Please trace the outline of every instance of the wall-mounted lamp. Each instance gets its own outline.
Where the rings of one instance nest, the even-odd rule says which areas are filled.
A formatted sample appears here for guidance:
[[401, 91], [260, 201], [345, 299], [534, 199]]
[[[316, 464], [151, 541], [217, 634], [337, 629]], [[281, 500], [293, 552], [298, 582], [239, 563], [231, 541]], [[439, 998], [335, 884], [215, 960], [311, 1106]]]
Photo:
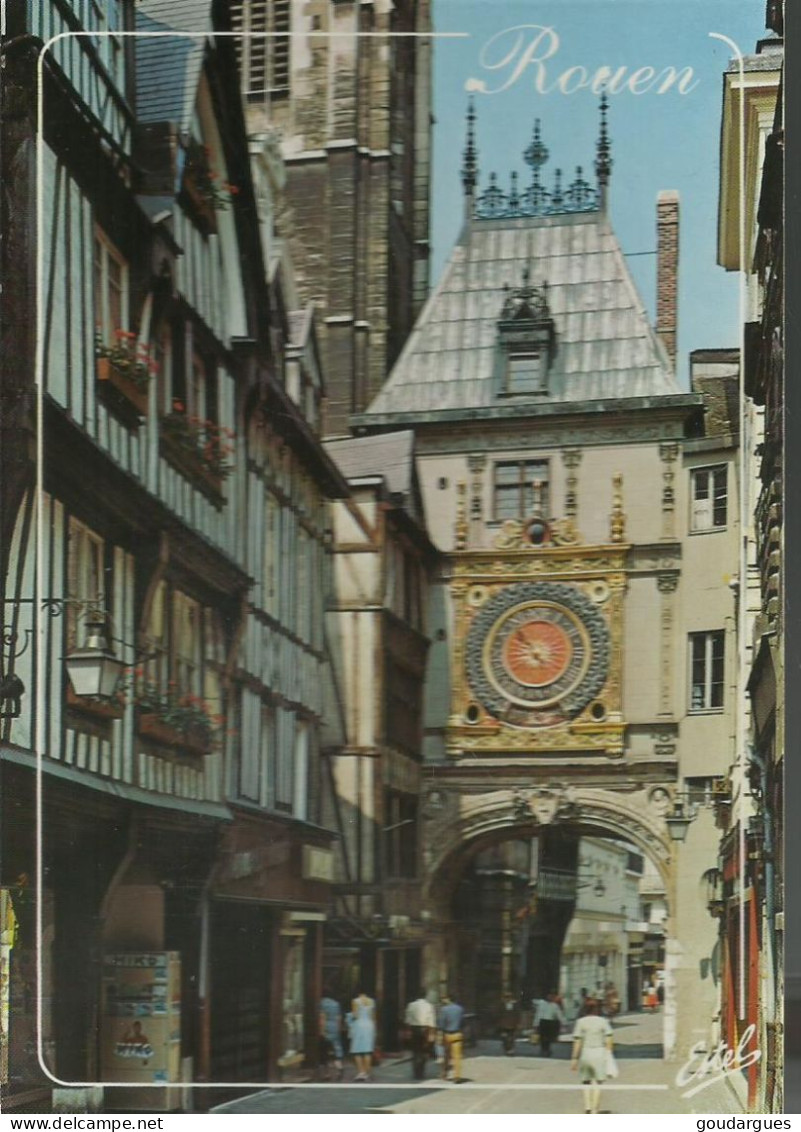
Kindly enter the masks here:
[[714, 867], [707, 870], [703, 876], [706, 887], [707, 906], [711, 915], [718, 917], [723, 916], [725, 912], [725, 901], [723, 889], [723, 874], [719, 868]]
[[[65, 665], [74, 691], [77, 696], [113, 699], [125, 664], [114, 655], [108, 628], [108, 615], [94, 603], [58, 598], [42, 598], [41, 609], [51, 617], [61, 616], [68, 605], [86, 609], [86, 643], [84, 648], [74, 650], [65, 657]], [[12, 671], [0, 679], [0, 718], [18, 718], [21, 712], [21, 699], [26, 690], [22, 680]], [[18, 636], [16, 632], [4, 634], [3, 645], [12, 650], [10, 656], [15, 660], [23, 655], [30, 643], [31, 631], [26, 628], [24, 643], [17, 649]], [[34, 604], [34, 598], [3, 599], [2, 605], [22, 606]]]
[[86, 616], [86, 643], [84, 648], [74, 650], [65, 657], [65, 664], [75, 695], [108, 699], [113, 698], [125, 667], [124, 662], [118, 659], [111, 648], [108, 632], [107, 616], [102, 610], [93, 609]]
[[695, 820], [698, 812], [697, 806], [689, 802], [685, 795], [676, 794], [674, 798], [672, 811], [665, 816], [665, 820], [671, 840], [678, 842], [685, 841], [690, 824]]

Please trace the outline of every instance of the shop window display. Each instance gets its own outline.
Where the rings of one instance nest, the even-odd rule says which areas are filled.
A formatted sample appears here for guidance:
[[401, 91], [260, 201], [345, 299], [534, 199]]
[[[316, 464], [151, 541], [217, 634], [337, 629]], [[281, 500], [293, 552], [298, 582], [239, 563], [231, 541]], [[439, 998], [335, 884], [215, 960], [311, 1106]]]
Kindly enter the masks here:
[[284, 936], [284, 980], [282, 1044], [283, 1048], [281, 1060], [286, 1061], [303, 1054], [304, 1045], [304, 934]]

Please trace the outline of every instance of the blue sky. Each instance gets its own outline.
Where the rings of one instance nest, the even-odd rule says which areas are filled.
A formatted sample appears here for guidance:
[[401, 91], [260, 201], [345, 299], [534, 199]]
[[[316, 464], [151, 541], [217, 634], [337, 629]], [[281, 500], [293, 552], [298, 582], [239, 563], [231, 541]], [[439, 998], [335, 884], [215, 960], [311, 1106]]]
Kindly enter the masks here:
[[[626, 88], [610, 96], [609, 126], [614, 164], [610, 189], [610, 213], [624, 253], [652, 252], [656, 247], [655, 210], [659, 189], [677, 189], [681, 199], [679, 307], [679, 380], [686, 385], [687, 355], [694, 349], [738, 345], [738, 278], [716, 265], [717, 204], [722, 77], [733, 51], [709, 34], [722, 33], [738, 43], [744, 54], [752, 53], [764, 30], [764, 0], [433, 0], [436, 32], [469, 32], [468, 39], [436, 39], [434, 59], [433, 282], [437, 281], [458, 233], [463, 212], [460, 176], [468, 82], [483, 81], [490, 92], [475, 94], [481, 188], [491, 170], [498, 172], [500, 186], [507, 189], [511, 170], [517, 168], [523, 186], [530, 178], [522, 157], [537, 116], [541, 119], [543, 140], [551, 152], [542, 180], [549, 187], [558, 166], [567, 178], [580, 164], [591, 181], [598, 124], [598, 95], [586, 88], [563, 94], [556, 82], [568, 68], [583, 67], [590, 79], [600, 67], [627, 68], [626, 77], [642, 67], [689, 69], [684, 95], [674, 86], [660, 94], [653, 88], [636, 95]], [[656, 256], [630, 256], [628, 264], [653, 321]], [[532, 62], [513, 77], [522, 51], [538, 36]], [[511, 61], [492, 70], [482, 64], [498, 62], [509, 55]], [[566, 81], [569, 88], [583, 76], [575, 70]], [[507, 31], [525, 25], [524, 32]]]

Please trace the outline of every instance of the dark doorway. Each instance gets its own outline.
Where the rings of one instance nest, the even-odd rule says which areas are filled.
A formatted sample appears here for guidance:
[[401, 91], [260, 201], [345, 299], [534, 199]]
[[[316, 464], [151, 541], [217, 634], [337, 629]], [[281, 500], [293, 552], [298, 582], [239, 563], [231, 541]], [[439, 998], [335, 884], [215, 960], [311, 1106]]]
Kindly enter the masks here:
[[213, 910], [211, 937], [211, 1060], [212, 1080], [216, 1082], [240, 1081], [259, 1082], [268, 1080], [270, 1003], [269, 992], [271, 964], [271, 918], [267, 908], [220, 901]]

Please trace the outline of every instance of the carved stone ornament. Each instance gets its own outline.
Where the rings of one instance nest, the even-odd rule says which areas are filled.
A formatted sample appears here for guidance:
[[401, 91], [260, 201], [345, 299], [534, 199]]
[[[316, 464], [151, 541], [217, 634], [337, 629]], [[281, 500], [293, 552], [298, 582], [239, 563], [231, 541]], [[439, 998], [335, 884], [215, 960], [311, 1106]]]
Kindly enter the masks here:
[[547, 536], [545, 542], [539, 545], [532, 543], [529, 531], [529, 522], [513, 519], [508, 519], [504, 521], [493, 542], [494, 548], [505, 550], [519, 550], [524, 549], [535, 553], [550, 546], [580, 546], [584, 541], [572, 517], [565, 518], [551, 520], [547, 521]]
[[518, 816], [523, 819], [530, 815], [539, 825], [549, 825], [556, 820], [567, 821], [575, 814], [574, 790], [561, 784], [554, 787], [543, 787], [527, 790], [517, 790], [513, 797], [513, 805]]
[[551, 539], [554, 545], [561, 546], [569, 545], [567, 546], [579, 545], [584, 541], [577, 528], [574, 520], [569, 517], [553, 521], [550, 527]]
[[657, 786], [650, 790], [648, 800], [650, 806], [656, 814], [663, 816], [669, 809], [671, 805], [671, 797], [670, 793], [666, 788]]
[[448, 806], [448, 796], [447, 792], [441, 789], [431, 789], [426, 794], [424, 800], [424, 811], [426, 816], [433, 817], [442, 813]]

